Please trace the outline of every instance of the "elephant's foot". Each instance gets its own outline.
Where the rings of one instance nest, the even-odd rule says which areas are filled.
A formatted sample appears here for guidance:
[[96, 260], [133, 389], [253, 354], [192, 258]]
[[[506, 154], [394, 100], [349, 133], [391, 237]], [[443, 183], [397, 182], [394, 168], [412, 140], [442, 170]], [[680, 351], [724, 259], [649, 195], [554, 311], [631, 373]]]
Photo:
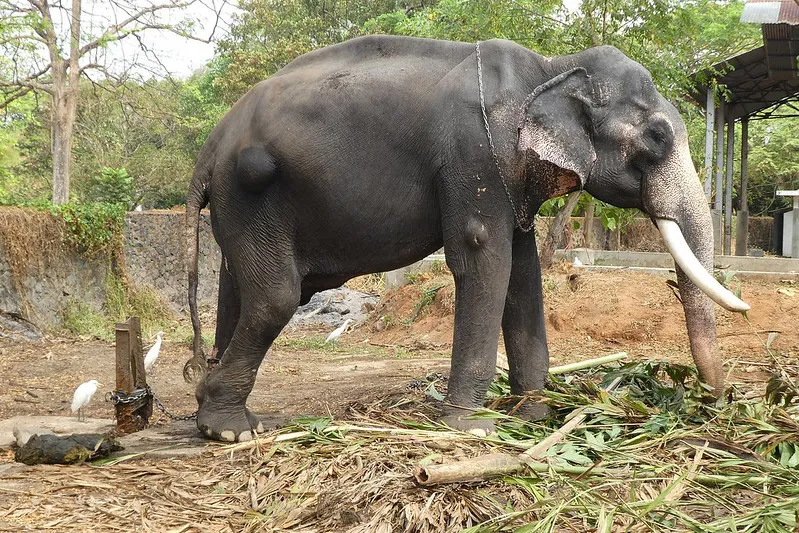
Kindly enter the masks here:
[[455, 407], [446, 407], [442, 413], [440, 421], [453, 429], [471, 433], [480, 436], [484, 436], [496, 432], [496, 429], [493, 420], [469, 418], [475, 414], [472, 410]]
[[548, 417], [551, 411], [549, 406], [543, 403], [533, 401], [528, 399], [519, 405], [518, 408], [512, 408], [509, 414], [518, 418], [529, 421], [538, 420]]
[[227, 409], [223, 411], [213, 411], [210, 407], [202, 406], [198, 412], [197, 421], [197, 427], [207, 438], [228, 442], [241, 442], [251, 440], [259, 433], [264, 432], [264, 427], [258, 418], [245, 407], [239, 410]]

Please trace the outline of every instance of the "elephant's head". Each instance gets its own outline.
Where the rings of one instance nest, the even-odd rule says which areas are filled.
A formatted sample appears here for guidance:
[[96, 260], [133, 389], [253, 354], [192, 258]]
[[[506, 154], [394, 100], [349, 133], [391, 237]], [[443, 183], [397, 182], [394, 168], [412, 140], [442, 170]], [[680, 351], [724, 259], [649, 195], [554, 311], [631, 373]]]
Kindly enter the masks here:
[[575, 55], [553, 60], [551, 66], [561, 73], [535, 90], [525, 101], [519, 123], [517, 150], [530, 153], [562, 169], [560, 180], [565, 175], [597, 198], [617, 206], [639, 208], [650, 216], [658, 227], [677, 265], [678, 280], [693, 357], [703, 380], [719, 394], [723, 391], [724, 376], [717, 348], [713, 301], [732, 311], [745, 311], [750, 307], [720, 285], [712, 276], [714, 246], [711, 217], [704, 193], [690, 157], [686, 128], [677, 110], [656, 90], [649, 72], [613, 47], [598, 47]]

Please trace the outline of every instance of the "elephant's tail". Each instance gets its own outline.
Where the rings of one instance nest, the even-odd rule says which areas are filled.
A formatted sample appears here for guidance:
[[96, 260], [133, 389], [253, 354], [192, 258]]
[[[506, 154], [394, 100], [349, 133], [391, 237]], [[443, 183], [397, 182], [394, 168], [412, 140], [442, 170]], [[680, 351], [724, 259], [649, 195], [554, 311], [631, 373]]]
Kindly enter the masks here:
[[186, 206], [186, 221], [185, 232], [187, 253], [186, 258], [189, 284], [188, 291], [188, 299], [193, 330], [192, 358], [185, 363], [183, 371], [184, 379], [188, 382], [196, 381], [203, 375], [206, 366], [205, 355], [202, 345], [202, 336], [197, 304], [198, 271], [199, 235], [199, 224], [201, 211], [210, 201], [210, 180], [211, 170], [207, 166], [198, 163], [191, 181]]

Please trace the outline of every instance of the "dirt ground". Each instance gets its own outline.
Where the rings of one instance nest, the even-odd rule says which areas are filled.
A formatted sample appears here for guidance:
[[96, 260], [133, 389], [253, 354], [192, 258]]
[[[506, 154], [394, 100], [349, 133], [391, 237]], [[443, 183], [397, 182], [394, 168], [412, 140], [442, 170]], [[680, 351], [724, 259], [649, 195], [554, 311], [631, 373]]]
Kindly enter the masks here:
[[[439, 276], [389, 293], [365, 322], [343, 336], [337, 346], [322, 345], [330, 329], [321, 326], [292, 328], [283, 332], [263, 362], [249, 404], [256, 413], [286, 415], [335, 414], [350, 402], [403, 391], [410, 380], [423, 377], [430, 372], [448, 372], [453, 322], [454, 288], [449, 278]], [[576, 273], [569, 268], [553, 269], [544, 279], [548, 336], [553, 366], [624, 350], [633, 359], [662, 359], [689, 364], [691, 360], [681, 305], [664, 278], [631, 272]], [[103, 385], [86, 411], [88, 417], [110, 418], [114, 409], [102, 396], [114, 386], [114, 347], [112, 343], [48, 337], [40, 342], [0, 340], [0, 419], [18, 415], [70, 415], [71, 396], [77, 384], [95, 378]], [[792, 281], [734, 280], [734, 286], [740, 285], [742, 297], [752, 306], [747, 319], [716, 307], [720, 352], [735, 381], [758, 382], [766, 376], [756, 370], [767, 361], [765, 343], [770, 330], [778, 333], [770, 349], [789, 357], [799, 352], [799, 331], [795, 325], [799, 310], [799, 283]], [[189, 413], [196, 408], [192, 385], [184, 383], [181, 372], [190, 347], [171, 341], [167, 334], [155, 371], [148, 381], [157, 396], [172, 412]], [[419, 309], [419, 301], [430, 287], [437, 289], [433, 302]], [[499, 351], [505, 352], [500, 339]]]
[[[262, 364], [248, 406], [258, 414], [286, 418], [298, 415], [337, 415], [352, 401], [364, 402], [406, 392], [409, 381], [432, 372], [448, 372], [452, 333], [454, 292], [451, 278], [439, 276], [402, 288], [385, 296], [367, 319], [333, 346], [322, 345], [330, 328], [308, 327], [285, 330]], [[631, 359], [663, 359], [690, 364], [690, 355], [681, 305], [664, 278], [629, 272], [577, 272], [566, 266], [550, 270], [544, 281], [548, 335], [553, 366], [625, 350]], [[112, 418], [113, 408], [102, 396], [114, 386], [114, 347], [110, 343], [49, 337], [39, 342], [0, 340], [0, 420], [18, 415], [70, 415], [71, 396], [76, 385], [91, 378], [103, 384], [86, 411], [88, 417]], [[794, 358], [799, 352], [799, 332], [795, 324], [799, 311], [799, 283], [792, 281], [732, 280], [733, 287], [740, 285], [741, 295], [752, 307], [747, 319], [716, 308], [720, 351], [729, 372], [729, 381], [754, 390], [765, 385], [769, 356], [765, 346], [769, 331], [778, 333], [769, 347], [783, 358]], [[196, 409], [192, 385], [183, 382], [181, 371], [190, 349], [166, 336], [155, 372], [148, 380], [157, 397], [173, 412], [184, 414]], [[153, 423], [167, 425], [171, 422], [159, 413]], [[0, 502], [0, 518], [5, 506]]]

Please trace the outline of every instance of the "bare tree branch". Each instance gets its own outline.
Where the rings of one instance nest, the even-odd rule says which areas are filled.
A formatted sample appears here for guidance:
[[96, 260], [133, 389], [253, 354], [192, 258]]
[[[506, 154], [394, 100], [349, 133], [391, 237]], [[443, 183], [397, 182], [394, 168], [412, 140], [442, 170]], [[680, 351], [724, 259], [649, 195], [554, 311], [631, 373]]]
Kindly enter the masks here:
[[125, 27], [134, 22], [138, 22], [142, 17], [148, 14], [153, 14], [158, 11], [164, 9], [178, 9], [188, 7], [196, 1], [194, 0], [188, 0], [182, 3], [156, 4], [140, 10], [122, 21], [110, 27], [98, 38], [82, 46], [79, 52], [80, 56], [85, 55], [88, 51], [92, 50], [105, 43], [119, 40], [134, 32], [141, 31], [145, 29], [164, 29], [173, 30], [172, 26], [147, 24], [143, 27], [127, 31], [123, 31]]

